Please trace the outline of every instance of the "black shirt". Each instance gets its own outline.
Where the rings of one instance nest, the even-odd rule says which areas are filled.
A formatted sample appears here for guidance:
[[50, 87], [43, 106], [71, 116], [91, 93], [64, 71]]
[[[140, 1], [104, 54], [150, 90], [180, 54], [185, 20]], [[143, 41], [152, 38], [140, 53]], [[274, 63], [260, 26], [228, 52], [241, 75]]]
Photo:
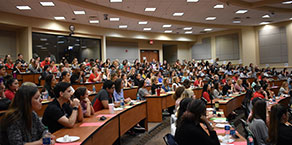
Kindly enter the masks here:
[[113, 101], [112, 96], [111, 98], [109, 94], [105, 89], [101, 89], [98, 93], [94, 98], [92, 102], [93, 105], [96, 101], [96, 99], [99, 99], [99, 101], [107, 100], [110, 102], [108, 103], [113, 103]]
[[222, 95], [226, 95], [228, 92], [228, 90], [231, 90], [231, 86], [230, 86], [226, 84], [223, 88], [222, 91]]
[[176, 129], [175, 135], [175, 139], [178, 144], [181, 145], [195, 145], [193, 144], [200, 145], [220, 145], [220, 143], [217, 136], [216, 131], [211, 131], [209, 136], [200, 125], [200, 124], [195, 125], [195, 123], [193, 122], [188, 121], [186, 122], [185, 122], [180, 126]]
[[64, 126], [59, 123], [58, 120], [65, 115], [68, 119], [71, 116], [72, 110], [71, 106], [67, 103], [65, 103], [62, 105], [62, 109], [57, 99], [54, 99], [48, 106], [45, 111], [43, 117], [42, 121], [45, 126], [48, 126], [49, 131], [52, 133], [53, 133], [63, 128]]
[[159, 88], [159, 85], [152, 84], [151, 89], [151, 93], [153, 96], [156, 92], [155, 91], [155, 89]]
[[72, 85], [73, 84], [77, 84], [78, 83], [77, 80], [79, 79], [79, 75], [75, 73], [73, 73], [70, 79]]
[[288, 126], [282, 123], [279, 126], [278, 130], [278, 134], [277, 145], [292, 145], [292, 126]]

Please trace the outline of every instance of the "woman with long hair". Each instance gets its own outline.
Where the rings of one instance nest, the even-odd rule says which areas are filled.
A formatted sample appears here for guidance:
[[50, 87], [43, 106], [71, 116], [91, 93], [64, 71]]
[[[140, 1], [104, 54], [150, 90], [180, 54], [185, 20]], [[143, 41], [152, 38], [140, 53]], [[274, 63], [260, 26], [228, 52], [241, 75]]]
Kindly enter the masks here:
[[116, 102], [120, 102], [122, 100], [126, 101], [124, 102], [127, 103], [131, 101], [131, 100], [130, 98], [126, 98], [125, 100], [124, 95], [123, 89], [124, 83], [122, 79], [117, 79], [115, 82], [115, 89], [113, 93], [114, 99]]
[[285, 107], [279, 104], [277, 104], [271, 107], [270, 118], [269, 130], [268, 132], [269, 136], [267, 141], [271, 144], [276, 145], [291, 145], [292, 143], [292, 126], [286, 124], [288, 120], [288, 108]]
[[12, 77], [8, 79], [5, 84], [7, 89], [6, 88], [5, 94], [6, 98], [10, 99], [8, 100], [13, 100], [14, 97], [17, 90], [18, 90], [19, 86], [18, 80], [14, 78], [12, 78]]
[[202, 96], [207, 102], [211, 101], [212, 97], [211, 99], [212, 96], [211, 95], [211, 85], [209, 84], [204, 84], [202, 94]]
[[[179, 120], [177, 126], [177, 128], [175, 134], [175, 138], [176, 142], [180, 145], [185, 145], [194, 144], [196, 141], [195, 145], [220, 145], [216, 132], [212, 127], [208, 121], [206, 117], [206, 108], [205, 104], [202, 100], [198, 99], [194, 99], [196, 100], [193, 100], [188, 104], [187, 109], [183, 114]], [[204, 123], [206, 126], [209, 133], [209, 135], [207, 134], [201, 126], [200, 123]]]
[[[13, 101], [8, 110], [3, 117], [1, 121], [1, 138], [2, 136], [1, 144], [10, 145], [18, 145], [22, 144], [29, 145], [42, 145], [42, 135], [45, 130], [44, 126], [35, 112], [36, 111], [40, 110], [42, 106], [41, 101], [40, 94], [36, 85], [22, 85], [16, 93]], [[52, 135], [53, 139], [55, 137]], [[52, 143], [54, 144], [54, 139]]]
[[65, 71], [64, 71], [61, 73], [60, 82], [65, 82], [70, 83], [70, 80], [71, 76], [69, 72]]
[[266, 123], [266, 103], [264, 100], [260, 99], [258, 100], [257, 100], [253, 106], [252, 113], [250, 120], [249, 129], [250, 127], [250, 129], [254, 135], [256, 139], [258, 145], [265, 145], [269, 143], [267, 143], [268, 133], [268, 129]]
[[55, 86], [57, 83], [57, 81], [54, 75], [53, 74], [49, 74], [45, 79], [45, 83], [44, 88], [48, 93], [48, 94], [51, 98], [55, 98], [55, 95], [53, 90]]
[[80, 103], [82, 110], [83, 115], [82, 118], [85, 117], [89, 117], [94, 114], [94, 109], [91, 103], [91, 102], [88, 97], [89, 96], [88, 93], [88, 89], [85, 87], [78, 87], [74, 93], [74, 97], [80, 100]]

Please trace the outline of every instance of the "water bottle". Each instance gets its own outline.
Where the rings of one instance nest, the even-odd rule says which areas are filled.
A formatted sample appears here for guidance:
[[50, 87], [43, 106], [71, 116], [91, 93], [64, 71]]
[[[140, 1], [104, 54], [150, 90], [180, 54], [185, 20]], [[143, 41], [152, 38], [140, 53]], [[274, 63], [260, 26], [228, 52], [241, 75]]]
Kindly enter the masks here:
[[254, 145], [254, 141], [253, 138], [249, 132], [248, 136], [247, 140], [248, 138], [247, 142], [247, 145]]
[[45, 145], [51, 145], [51, 133], [49, 132], [47, 127], [45, 127], [45, 131], [43, 133], [42, 143], [43, 142], [42, 144]]
[[124, 103], [124, 99], [122, 98], [120, 102], [120, 105], [123, 109], [125, 104]]
[[48, 96], [48, 91], [47, 90], [43, 92], [42, 93], [42, 98], [43, 100], [47, 100], [49, 95]]
[[230, 126], [229, 125], [225, 125], [225, 137], [229, 139], [230, 131]]
[[140, 98], [137, 94], [137, 99], [136, 97], [137, 101], [140, 101]]
[[96, 93], [96, 89], [94, 84], [92, 88], [93, 93]]
[[273, 103], [276, 102], [276, 98], [274, 94], [273, 96], [273, 100], [272, 98]]

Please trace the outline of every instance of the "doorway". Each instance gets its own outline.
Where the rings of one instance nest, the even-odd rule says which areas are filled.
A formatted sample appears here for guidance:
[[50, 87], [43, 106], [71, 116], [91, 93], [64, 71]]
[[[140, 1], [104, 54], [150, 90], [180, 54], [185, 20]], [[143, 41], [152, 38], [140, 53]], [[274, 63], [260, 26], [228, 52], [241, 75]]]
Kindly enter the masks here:
[[163, 47], [163, 59], [165, 60], [170, 64], [174, 64], [176, 62], [177, 58], [177, 45], [173, 45], [163, 44], [162, 49]]
[[147, 60], [148, 62], [152, 62], [153, 58], [154, 60], [155, 58], [156, 62], [159, 62], [159, 50], [140, 50], [140, 62], [143, 62], [143, 60]]

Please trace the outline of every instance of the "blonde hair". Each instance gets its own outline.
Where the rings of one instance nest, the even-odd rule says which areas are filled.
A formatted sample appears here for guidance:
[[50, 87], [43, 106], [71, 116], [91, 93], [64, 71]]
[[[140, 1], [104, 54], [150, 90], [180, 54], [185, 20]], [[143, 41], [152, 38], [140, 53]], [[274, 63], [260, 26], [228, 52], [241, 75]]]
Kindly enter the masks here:
[[151, 79], [151, 83], [154, 84], [157, 79], [157, 77], [156, 76], [152, 76]]
[[168, 79], [167, 77], [163, 79], [163, 85], [166, 86], [167, 84], [166, 83]]
[[188, 90], [184, 90], [184, 91], [181, 95], [181, 99], [187, 98], [191, 98], [193, 96], [189, 96], [191, 95], [186, 91]]

